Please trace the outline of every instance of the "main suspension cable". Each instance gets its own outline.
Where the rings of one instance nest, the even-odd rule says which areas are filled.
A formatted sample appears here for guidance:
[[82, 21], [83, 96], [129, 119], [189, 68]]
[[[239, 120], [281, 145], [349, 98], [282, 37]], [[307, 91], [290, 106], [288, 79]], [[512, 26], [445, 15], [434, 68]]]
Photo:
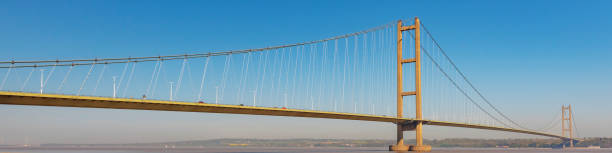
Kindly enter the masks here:
[[557, 112], [550, 121], [541, 128], [539, 128], [535, 131], [546, 131], [543, 129], [547, 129], [552, 126], [554, 122], [557, 121], [558, 115], [562, 112]]
[[[456, 82], [446, 73], [443, 69], [431, 56], [425, 47], [421, 47], [421, 48], [425, 54], [432, 62], [445, 77], [466, 97], [470, 101], [476, 106], [483, 112], [498, 122], [499, 122], [505, 126], [508, 127], [512, 127], [505, 123], [500, 120], [491, 114], [482, 107], [472, 98], [467, 94], [467, 92], [460, 88]], [[411, 36], [414, 40], [414, 35], [410, 35]]]
[[503, 113], [497, 108], [486, 98], [484, 96], [467, 78], [464, 74], [450, 58], [446, 53], [440, 46], [438, 42], [434, 39], [432, 35], [423, 23], [420, 24], [423, 26], [425, 32], [426, 32], [436, 45], [437, 47], [444, 56], [449, 62], [452, 66], [472, 89], [479, 95], [479, 97], [483, 99], [490, 107], [494, 109], [494, 111], [501, 115], [504, 118], [509, 121], [516, 126], [524, 129], [528, 129], [529, 131], [529, 128], [524, 127], [519, 124], [513, 120], [511, 119]]
[[[224, 55], [246, 53], [251, 52], [266, 51], [283, 48], [287, 48], [292, 47], [318, 43], [327, 41], [340, 39], [362, 34], [392, 26], [395, 24], [393, 22], [365, 30], [353, 33], [331, 37], [324, 39], [291, 44], [269, 47], [249, 49], [235, 50], [223, 51], [204, 53], [191, 54], [177, 55], [157, 56], [137, 57], [119, 58], [87, 59], [63, 60], [51, 60], [29, 61], [0, 61], [0, 65], [5, 64], [12, 64], [9, 66], [0, 66], [0, 68], [12, 68], [38, 67], [61, 66], [77, 66], [81, 65], [102, 64], [114, 64], [118, 63], [139, 62], [144, 62], [155, 61], [159, 59], [166, 60], [173, 60], [189, 58], [199, 58], [213, 56], [220, 56]], [[45, 64], [47, 63], [56, 63], [54, 64]], [[14, 65], [16, 64], [25, 64], [23, 65]], [[66, 64], [59, 64], [64, 63]]]

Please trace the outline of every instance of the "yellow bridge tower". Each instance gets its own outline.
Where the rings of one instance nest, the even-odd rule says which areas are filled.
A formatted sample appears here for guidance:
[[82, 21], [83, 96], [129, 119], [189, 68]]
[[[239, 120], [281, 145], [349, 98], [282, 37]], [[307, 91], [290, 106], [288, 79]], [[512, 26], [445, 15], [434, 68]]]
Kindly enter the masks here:
[[[423, 143], [422, 128], [423, 124], [422, 120], [421, 97], [421, 76], [420, 37], [420, 22], [418, 18], [415, 18], [413, 25], [404, 26], [400, 20], [397, 25], [397, 121], [395, 122], [397, 125], [397, 144], [389, 147], [389, 151], [417, 151], [422, 152], [431, 150], [431, 146], [425, 145]], [[415, 34], [415, 57], [408, 59], [403, 59], [402, 52], [403, 36], [402, 31], [414, 30]], [[404, 92], [402, 88], [403, 75], [402, 70], [405, 63], [415, 63], [415, 91]], [[403, 111], [403, 96], [415, 96], [416, 110], [416, 122], [401, 122]], [[414, 129], [416, 133], [416, 145], [404, 145], [403, 131], [409, 131]]]
[[[572, 121], [573, 123], [572, 114], [572, 110], [571, 105], [568, 105], [567, 108], [564, 104], [562, 107], [562, 136], [566, 137], [566, 133], [568, 133], [569, 141], [569, 147], [574, 147], [573, 140], [573, 130]], [[564, 149], [565, 147], [565, 142], [563, 145]]]

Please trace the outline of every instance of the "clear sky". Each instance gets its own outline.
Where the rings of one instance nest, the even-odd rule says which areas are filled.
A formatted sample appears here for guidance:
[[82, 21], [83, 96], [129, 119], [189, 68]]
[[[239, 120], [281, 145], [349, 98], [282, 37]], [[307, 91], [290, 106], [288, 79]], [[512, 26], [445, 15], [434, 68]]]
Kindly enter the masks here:
[[[612, 52], [610, 48], [612, 37], [611, 2], [606, 1], [352, 1], [116, 1], [1, 1], [0, 9], [0, 60], [30, 60], [161, 55], [191, 53], [204, 51], [254, 48], [314, 40], [357, 31], [417, 15], [433, 33], [442, 46], [468, 76], [496, 105], [519, 122], [539, 127], [560, 111], [562, 104], [572, 104], [581, 137], [612, 136], [612, 120], [605, 117], [612, 116]], [[386, 124], [354, 121], [194, 113], [14, 106], [0, 106], [0, 143], [24, 143], [26, 138], [32, 143], [97, 143], [148, 142], [216, 138], [353, 138], [394, 139], [395, 130], [392, 124]], [[470, 137], [485, 137], [494, 134], [498, 137], [525, 137], [523, 135], [452, 128], [426, 127], [426, 138]]]

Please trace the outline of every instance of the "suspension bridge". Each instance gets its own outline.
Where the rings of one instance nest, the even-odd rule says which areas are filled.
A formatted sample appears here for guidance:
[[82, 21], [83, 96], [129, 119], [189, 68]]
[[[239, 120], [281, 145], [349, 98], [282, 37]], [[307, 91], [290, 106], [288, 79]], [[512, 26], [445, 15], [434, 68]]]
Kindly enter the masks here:
[[[386, 24], [362, 31], [314, 41], [262, 48], [176, 55], [109, 58], [41, 60], [22, 61], [16, 60], [0, 61], [0, 69], [6, 70], [0, 84], [0, 104], [71, 107], [148, 110], [220, 113], [339, 119], [393, 123], [397, 125], [397, 144], [390, 146], [389, 150], [430, 151], [431, 147], [423, 143], [422, 125], [470, 128], [528, 134], [556, 138], [571, 146], [580, 139], [574, 138], [575, 123], [572, 118], [571, 106], [563, 107], [561, 119], [554, 119], [543, 128], [536, 129], [528, 128], [506, 115], [490, 101], [475, 87], [435, 40], [423, 23], [416, 18]], [[403, 131], [416, 131], [416, 145], [404, 145]], [[560, 135], [553, 131], [563, 122]]]

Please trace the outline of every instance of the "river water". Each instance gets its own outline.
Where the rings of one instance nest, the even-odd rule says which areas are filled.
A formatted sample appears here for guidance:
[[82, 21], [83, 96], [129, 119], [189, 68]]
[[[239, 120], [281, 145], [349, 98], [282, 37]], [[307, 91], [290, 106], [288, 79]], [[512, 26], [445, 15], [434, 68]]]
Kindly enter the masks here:
[[[393, 152], [386, 151], [385, 148], [284, 148], [280, 147], [276, 148], [246, 147], [210, 147], [205, 148], [179, 149], [0, 149], [0, 153], [391, 153]], [[492, 148], [488, 149], [472, 148], [434, 148], [431, 153], [612, 153], [612, 149], [510, 149]]]

